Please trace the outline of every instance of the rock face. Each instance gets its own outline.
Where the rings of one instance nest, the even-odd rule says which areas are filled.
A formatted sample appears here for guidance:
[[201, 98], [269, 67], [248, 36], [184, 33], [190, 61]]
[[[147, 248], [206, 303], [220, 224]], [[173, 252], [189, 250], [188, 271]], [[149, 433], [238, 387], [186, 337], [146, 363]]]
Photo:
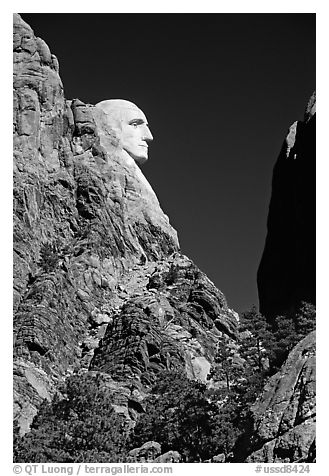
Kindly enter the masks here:
[[315, 414], [316, 410], [315, 391], [315, 332], [313, 331], [299, 343], [294, 348], [280, 371], [271, 378], [265, 387], [261, 398], [254, 404], [253, 411], [254, 428], [249, 438], [249, 448], [243, 448], [242, 451], [250, 450], [245, 462], [313, 462], [315, 457]]
[[[144, 410], [144, 396], [157, 376], [166, 370], [179, 370], [189, 377], [205, 381], [213, 361], [217, 343], [222, 339], [234, 346], [238, 330], [238, 315], [228, 307], [224, 296], [195, 264], [180, 252], [177, 235], [160, 206], [155, 194], [136, 163], [124, 154], [102, 111], [77, 99], [66, 101], [58, 71], [58, 61], [45, 44], [18, 15], [14, 15], [14, 369], [14, 417], [23, 433], [27, 431], [43, 399], [50, 400], [65, 379], [73, 373], [97, 377], [110, 396], [114, 410], [124, 415], [131, 426]], [[314, 435], [314, 342], [312, 334], [298, 344], [279, 373], [270, 379], [261, 398], [254, 407], [251, 441], [243, 450], [243, 461], [289, 461], [312, 459]], [[292, 129], [274, 180], [270, 216], [279, 211], [277, 182], [287, 168], [299, 178], [296, 189], [303, 186], [303, 172], [310, 154], [309, 142], [303, 147], [304, 134], [311, 136], [314, 115], [311, 103], [305, 122]], [[130, 457], [135, 461], [180, 462], [182, 456], [174, 450], [163, 454], [158, 442], [148, 442], [132, 451]], [[263, 307], [272, 302], [265, 296], [269, 286], [268, 275], [271, 246], [279, 237], [271, 232], [273, 220], [269, 220], [269, 234], [259, 275], [264, 292]], [[296, 236], [304, 217], [299, 214], [310, 205], [296, 196], [290, 208]], [[282, 285], [282, 297], [286, 291], [290, 304], [295, 296]], [[282, 204], [288, 200], [288, 181]], [[221, 453], [211, 461], [224, 462]], [[300, 241], [298, 249], [301, 254], [305, 251]]]
[[315, 304], [315, 158], [315, 93], [311, 98], [306, 109], [304, 120], [295, 122], [290, 128], [273, 171], [272, 191], [267, 224], [268, 231], [264, 250], [257, 276], [259, 297], [260, 311], [271, 321], [275, 316], [295, 311], [296, 307], [303, 301]]
[[110, 374], [121, 380], [138, 376], [144, 384], [152, 384], [152, 376], [158, 372], [182, 367], [189, 377], [204, 380], [209, 370], [215, 345], [222, 333], [234, 337], [237, 329], [236, 319], [226, 307], [225, 298], [188, 258], [177, 253], [166, 259], [143, 268], [139, 283], [137, 278], [132, 297], [127, 299], [114, 320], [106, 329], [105, 335], [95, 353], [90, 365], [91, 370], [99, 370]]
[[143, 411], [143, 388], [153, 381], [155, 375], [167, 368], [180, 368], [190, 376], [205, 380], [212, 361], [217, 340], [224, 334], [234, 339], [237, 331], [237, 315], [229, 309], [224, 296], [188, 258], [180, 253], [177, 235], [163, 212], [151, 187], [134, 161], [122, 154], [115, 136], [108, 126], [103, 112], [78, 100], [65, 100], [56, 57], [51, 54], [47, 46], [18, 15], [14, 15], [14, 313], [15, 348], [14, 379], [15, 417], [21, 428], [22, 433], [26, 432], [43, 398], [51, 399], [60, 382], [74, 372], [102, 373], [113, 394], [113, 407], [130, 418]]
[[154, 441], [149, 441], [145, 443], [139, 448], [135, 448], [129, 452], [129, 456], [132, 462], [153, 462], [155, 458], [157, 458], [160, 454], [161, 456], [161, 445], [158, 443]]
[[128, 461], [126, 462], [135, 462], [146, 463], [152, 462], [167, 463], [176, 463], [181, 462], [182, 458], [180, 454], [176, 451], [169, 451], [161, 455], [161, 446], [159, 443], [152, 441], [148, 441], [139, 448], [135, 448], [129, 452]]

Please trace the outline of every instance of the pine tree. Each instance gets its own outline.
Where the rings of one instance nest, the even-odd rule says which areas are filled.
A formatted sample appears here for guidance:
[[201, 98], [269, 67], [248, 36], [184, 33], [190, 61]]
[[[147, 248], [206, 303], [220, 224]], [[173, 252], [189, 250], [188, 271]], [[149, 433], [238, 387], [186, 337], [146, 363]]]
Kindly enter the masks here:
[[239, 341], [241, 346], [240, 349], [241, 354], [252, 368], [259, 372], [264, 372], [266, 365], [266, 359], [271, 357], [274, 340], [271, 329], [264, 316], [258, 312], [254, 305], [251, 310], [242, 314], [240, 324], [240, 337]]
[[111, 399], [100, 378], [93, 378], [87, 376], [74, 376], [68, 379], [66, 386], [63, 390], [66, 394], [63, 399], [56, 396], [51, 403], [45, 401], [33, 421], [30, 432], [20, 438], [16, 434], [14, 452], [15, 462], [95, 462], [122, 461], [125, 446], [126, 436], [125, 421], [114, 412], [111, 403]]
[[218, 407], [207, 398], [206, 386], [199, 382], [190, 380], [179, 372], [168, 372], [160, 376], [158, 381], [153, 387], [150, 395], [147, 399], [147, 409], [145, 414], [141, 416], [135, 427], [130, 443], [131, 448], [141, 445], [149, 440], [154, 440], [161, 444], [162, 451], [176, 450], [180, 453], [185, 461], [198, 462], [210, 457], [215, 450], [213, 444], [213, 429], [212, 422], [214, 414], [218, 412]]
[[310, 332], [315, 329], [315, 317], [316, 313], [314, 305], [305, 302], [301, 302], [300, 306], [295, 314], [282, 315], [275, 318], [273, 336], [274, 337], [272, 365], [275, 371], [279, 369], [295, 345]]
[[225, 384], [226, 390], [229, 394], [231, 390], [232, 385], [236, 384], [243, 377], [244, 371], [244, 365], [237, 352], [237, 347], [233, 341], [223, 337], [223, 338], [218, 341], [214, 361], [208, 377], [208, 379], [212, 379], [217, 382]]
[[296, 314], [296, 331], [299, 337], [299, 340], [306, 336], [308, 334], [315, 329], [316, 325], [316, 310], [314, 305], [310, 303], [302, 302], [301, 303]]

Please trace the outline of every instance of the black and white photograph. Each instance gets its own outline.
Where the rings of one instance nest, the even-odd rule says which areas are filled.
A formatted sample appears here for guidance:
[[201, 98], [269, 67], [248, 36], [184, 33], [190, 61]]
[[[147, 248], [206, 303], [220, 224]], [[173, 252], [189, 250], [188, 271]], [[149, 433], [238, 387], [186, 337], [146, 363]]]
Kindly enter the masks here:
[[316, 14], [310, 2], [309, 12], [165, 12], [25, 13], [18, 11], [13, 14], [13, 401], [13, 461], [16, 474], [33, 464], [39, 473], [82, 474], [108, 468], [160, 468], [158, 472], [173, 474], [185, 463], [209, 463], [201, 469], [211, 471], [215, 463], [229, 464], [221, 472], [237, 463], [254, 463], [252, 472], [313, 472], [316, 461], [315, 329], [316, 325]]

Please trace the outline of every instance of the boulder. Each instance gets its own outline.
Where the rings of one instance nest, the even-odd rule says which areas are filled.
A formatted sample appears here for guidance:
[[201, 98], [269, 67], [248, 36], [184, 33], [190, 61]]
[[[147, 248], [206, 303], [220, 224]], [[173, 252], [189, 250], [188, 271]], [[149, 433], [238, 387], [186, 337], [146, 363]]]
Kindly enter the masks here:
[[182, 458], [179, 452], [171, 450], [157, 457], [154, 461], [154, 462], [165, 463], [177, 463], [181, 462]]
[[131, 461], [142, 462], [153, 462], [157, 456], [161, 454], [161, 445], [158, 443], [154, 441], [148, 441], [138, 448], [135, 448], [129, 452], [129, 458]]

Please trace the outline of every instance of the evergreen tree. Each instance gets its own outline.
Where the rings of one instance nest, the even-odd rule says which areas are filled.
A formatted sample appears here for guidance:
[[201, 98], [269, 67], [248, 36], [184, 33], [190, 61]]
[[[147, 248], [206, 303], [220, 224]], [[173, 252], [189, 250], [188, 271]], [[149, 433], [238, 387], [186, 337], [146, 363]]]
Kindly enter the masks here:
[[242, 314], [240, 325], [240, 352], [242, 357], [246, 359], [253, 368], [261, 372], [267, 373], [266, 363], [267, 359], [269, 360], [271, 373], [278, 371], [292, 349], [299, 341], [315, 328], [315, 307], [311, 304], [302, 302], [296, 313], [278, 316], [275, 318], [273, 326], [269, 325], [264, 317], [258, 312], [254, 306], [249, 311]]
[[115, 413], [112, 407], [110, 397], [99, 377], [93, 378], [87, 376], [73, 376], [67, 381], [65, 397], [61, 399], [56, 396], [51, 403], [45, 401], [33, 421], [30, 432], [20, 438], [16, 432], [14, 452], [14, 462], [95, 462], [122, 461], [125, 446], [126, 434], [125, 421]]
[[314, 305], [310, 303], [302, 302], [301, 303], [298, 310], [296, 314], [296, 331], [299, 337], [299, 340], [307, 335], [316, 328], [316, 309]]
[[309, 303], [301, 302], [300, 306], [295, 314], [282, 315], [275, 317], [273, 335], [274, 341], [272, 355], [273, 355], [272, 362], [273, 371], [277, 371], [281, 366], [294, 346], [310, 332], [315, 329], [315, 317], [316, 315], [315, 306]]
[[266, 359], [271, 358], [274, 339], [271, 329], [264, 316], [258, 312], [254, 305], [251, 310], [242, 314], [240, 324], [240, 351], [242, 356], [255, 371], [262, 372], [266, 369]]
[[220, 383], [225, 383], [226, 391], [230, 393], [231, 386], [237, 383], [242, 377], [244, 373], [244, 366], [237, 352], [237, 346], [231, 341], [223, 337], [217, 344], [216, 352], [213, 364], [209, 374], [208, 378]]
[[208, 458], [214, 454], [213, 429], [212, 423], [214, 414], [218, 412], [217, 406], [207, 398], [206, 386], [199, 382], [188, 380], [182, 373], [172, 372], [164, 373], [153, 388], [150, 395], [147, 399], [147, 412], [141, 416], [134, 430], [130, 444], [131, 448], [141, 445], [149, 440], [155, 440], [161, 444], [163, 453], [170, 450], [179, 451], [185, 461], [194, 461], [198, 462]]

